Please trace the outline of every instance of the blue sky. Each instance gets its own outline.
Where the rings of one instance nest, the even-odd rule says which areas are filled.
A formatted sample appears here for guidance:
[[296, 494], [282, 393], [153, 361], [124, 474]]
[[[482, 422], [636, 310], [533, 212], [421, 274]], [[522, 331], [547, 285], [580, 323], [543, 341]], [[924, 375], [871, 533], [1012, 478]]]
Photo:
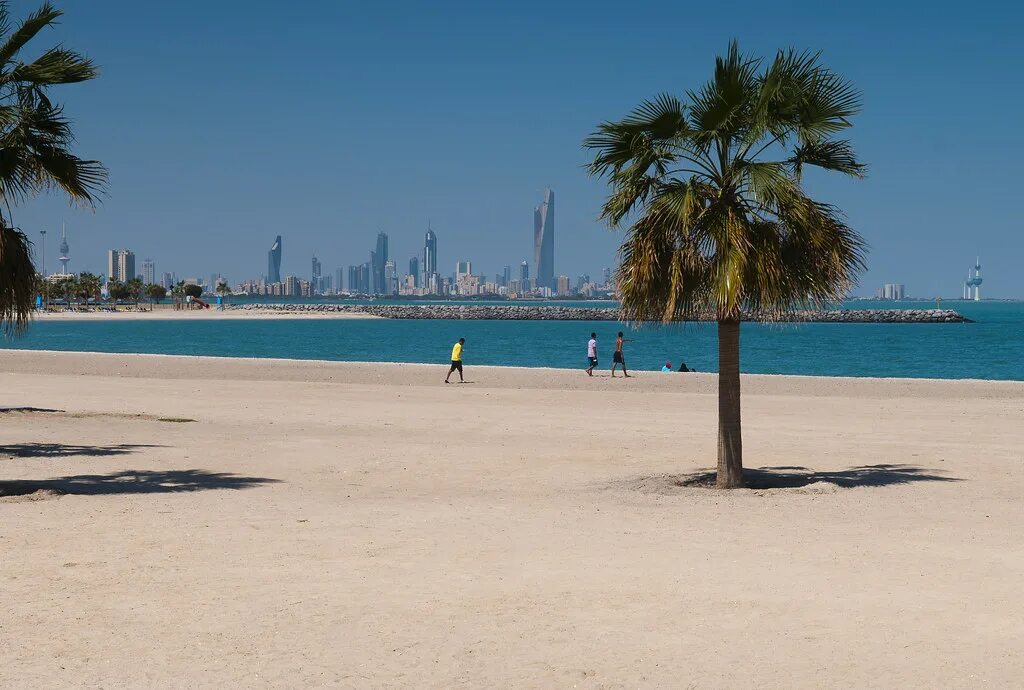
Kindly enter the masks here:
[[[48, 265], [54, 271], [60, 222], [68, 222], [73, 270], [102, 271], [106, 247], [127, 247], [182, 277], [220, 272], [233, 281], [261, 275], [273, 236], [284, 235], [283, 272], [306, 277], [314, 251], [327, 271], [365, 261], [379, 229], [388, 233], [399, 267], [420, 248], [428, 219], [438, 235], [441, 268], [453, 271], [456, 260], [470, 258], [476, 271], [491, 274], [532, 255], [532, 212], [547, 185], [556, 191], [556, 272], [573, 276], [612, 264], [620, 238], [595, 220], [606, 188], [581, 169], [587, 158], [579, 143], [602, 120], [620, 117], [645, 97], [697, 87], [710, 76], [714, 57], [735, 37], [745, 51], [766, 55], [790, 46], [824, 51], [824, 61], [862, 88], [865, 106], [851, 136], [870, 169], [868, 180], [813, 178], [813, 192], [842, 207], [872, 248], [860, 293], [886, 282], [903, 282], [913, 296], [955, 295], [970, 263], [981, 254], [987, 296], [1024, 296], [1024, 222], [1018, 181], [1024, 143], [1021, 127], [1023, 58], [1017, 43], [1024, 16], [1018, 5], [975, 3], [676, 3], [654, 2], [473, 3], [263, 2], [66, 2], [64, 24], [43, 37], [38, 46], [60, 42], [91, 55], [103, 69], [100, 80], [55, 91], [78, 126], [80, 155], [102, 159], [111, 171], [110, 193], [95, 213], [70, 207], [56, 196], [15, 209], [15, 222], [38, 238], [38, 229], [49, 229]], [[15, 1], [11, 11], [21, 16], [37, 3]]]

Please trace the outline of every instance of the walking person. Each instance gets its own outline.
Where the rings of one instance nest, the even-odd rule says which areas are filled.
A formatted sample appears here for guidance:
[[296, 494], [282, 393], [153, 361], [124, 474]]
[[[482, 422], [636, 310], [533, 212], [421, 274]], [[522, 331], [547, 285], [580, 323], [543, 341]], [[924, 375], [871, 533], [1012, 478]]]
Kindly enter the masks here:
[[451, 366], [445, 380], [446, 384], [450, 383], [449, 378], [452, 373], [457, 370], [459, 374], [460, 383], [464, 383], [463, 374], [462, 353], [465, 342], [465, 338], [460, 338], [457, 343], [453, 346], [451, 357]]
[[623, 346], [624, 342], [632, 342], [632, 339], [625, 339], [622, 331], [618, 332], [618, 333], [615, 345], [615, 350], [613, 354], [613, 363], [611, 369], [611, 377], [614, 378], [617, 365], [621, 365], [624, 377], [630, 377], [627, 371], [624, 359], [623, 350]]
[[586, 370], [589, 376], [593, 377], [593, 369], [598, 365], [596, 333], [591, 333], [591, 336], [587, 346], [587, 355], [589, 363], [589, 366]]

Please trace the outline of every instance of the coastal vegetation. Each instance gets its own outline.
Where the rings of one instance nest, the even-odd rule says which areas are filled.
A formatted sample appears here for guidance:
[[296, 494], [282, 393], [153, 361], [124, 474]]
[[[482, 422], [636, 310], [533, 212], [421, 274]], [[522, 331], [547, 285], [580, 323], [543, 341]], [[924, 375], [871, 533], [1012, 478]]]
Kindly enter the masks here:
[[106, 183], [106, 169], [98, 161], [81, 159], [71, 151], [74, 138], [71, 124], [60, 105], [49, 98], [51, 87], [91, 80], [97, 76], [97, 69], [89, 59], [60, 45], [49, 48], [29, 63], [22, 60], [23, 51], [41, 31], [54, 25], [63, 13], [47, 2], [14, 27], [7, 2], [0, 0], [0, 203], [0, 328], [9, 332], [22, 330], [27, 324], [36, 296], [36, 273], [28, 237], [15, 223], [11, 209], [19, 203], [46, 191], [61, 190], [73, 201], [92, 206]]
[[821, 64], [818, 53], [781, 51], [769, 61], [741, 53], [735, 41], [716, 62], [712, 79], [681, 98], [667, 93], [643, 102], [622, 120], [604, 122], [583, 144], [596, 155], [588, 167], [592, 175], [607, 179], [611, 189], [600, 215], [613, 228], [626, 227], [616, 279], [623, 317], [632, 322], [679, 322], [712, 313], [717, 321], [719, 358], [717, 487], [730, 488], [743, 486], [740, 381], [740, 324], [743, 319], [774, 320], [794, 310], [818, 309], [844, 298], [864, 264], [864, 243], [835, 206], [810, 198], [802, 184], [804, 171], [810, 167], [860, 178], [866, 172], [849, 141], [839, 138], [861, 106], [860, 94], [850, 82]]

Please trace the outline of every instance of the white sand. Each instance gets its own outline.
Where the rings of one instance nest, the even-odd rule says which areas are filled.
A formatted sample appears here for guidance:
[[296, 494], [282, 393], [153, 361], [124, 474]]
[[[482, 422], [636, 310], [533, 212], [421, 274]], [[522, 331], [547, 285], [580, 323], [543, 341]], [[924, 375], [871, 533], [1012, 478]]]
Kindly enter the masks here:
[[[72, 493], [47, 500], [0, 499], [0, 687], [472, 686], [477, 687], [1016, 687], [1024, 683], [1024, 604], [1019, 590], [1024, 579], [1024, 383], [753, 377], [744, 379], [745, 448], [748, 467], [805, 467], [817, 473], [793, 488], [724, 493], [676, 486], [673, 478], [714, 464], [715, 376], [643, 373], [627, 381], [563, 371], [466, 367], [473, 384], [444, 386], [444, 366], [340, 364], [171, 357], [0, 352], [0, 406], [51, 408], [62, 412], [0, 412], [0, 481], [33, 482]], [[160, 417], [191, 417], [197, 422], [161, 422]]]

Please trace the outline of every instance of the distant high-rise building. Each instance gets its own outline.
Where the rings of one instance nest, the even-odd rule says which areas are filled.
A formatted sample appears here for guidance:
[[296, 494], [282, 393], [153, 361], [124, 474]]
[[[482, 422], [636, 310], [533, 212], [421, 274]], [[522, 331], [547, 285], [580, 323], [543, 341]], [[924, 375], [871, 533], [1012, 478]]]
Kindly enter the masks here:
[[888, 300], [903, 300], [905, 297], [905, 288], [903, 284], [885, 284], [876, 294], [877, 298]]
[[603, 275], [604, 285], [607, 286], [611, 284], [612, 278], [612, 271], [610, 267], [605, 267], [602, 274]]
[[564, 296], [569, 294], [570, 290], [569, 291], [570, 280], [568, 276], [558, 276], [556, 284], [556, 291], [558, 295]]
[[296, 296], [300, 296], [299, 282], [297, 277], [288, 275], [284, 281], [284, 295], [293, 297]]
[[554, 279], [554, 201], [553, 192], [549, 187], [545, 192], [543, 202], [535, 208], [534, 217], [534, 263], [536, 271], [536, 281], [539, 286], [548, 287], [553, 287]]
[[408, 273], [413, 279], [413, 287], [421, 287], [421, 283], [418, 257], [413, 256], [409, 260], [409, 269]]
[[146, 285], [155, 283], [155, 265], [152, 259], [147, 258], [143, 261], [142, 270], [143, 281]]
[[467, 260], [457, 261], [455, 276], [456, 274], [456, 283], [463, 276], [472, 274], [472, 266], [471, 261]]
[[524, 285], [529, 279], [529, 266], [528, 262], [524, 260], [520, 265], [520, 282]]
[[61, 241], [59, 247], [59, 255], [58, 259], [61, 265], [61, 275], [68, 275], [68, 264], [70, 260], [69, 255], [69, 247], [66, 234], [66, 226], [62, 225]]
[[282, 239], [279, 234], [276, 238], [271, 248], [268, 253], [268, 265], [267, 282], [272, 283], [281, 282], [281, 276], [280, 272], [282, 252]]
[[506, 264], [503, 268], [502, 279], [499, 284], [504, 287], [509, 287], [511, 280], [511, 266]]
[[169, 272], [164, 272], [161, 277], [160, 285], [166, 289], [171, 289], [175, 285], [174, 274]]
[[389, 259], [385, 264], [384, 273], [384, 294], [390, 295], [397, 294], [398, 290], [398, 281], [396, 265], [394, 261]]
[[428, 227], [425, 237], [422, 271], [424, 275], [429, 276], [437, 272], [437, 239], [435, 233]]
[[319, 291], [321, 286], [322, 271], [322, 267], [321, 263], [315, 255], [312, 258], [311, 282], [310, 282], [314, 291]]
[[335, 291], [341, 292], [344, 288], [344, 283], [343, 281], [344, 273], [342, 268], [337, 268], [335, 272]]
[[135, 254], [128, 250], [125, 249], [121, 250], [108, 250], [107, 263], [107, 275], [108, 281], [125, 282], [136, 277], [135, 270]]
[[385, 277], [385, 266], [389, 259], [389, 239], [386, 233], [380, 232], [377, 236], [376, 247], [374, 251], [371, 251], [371, 268], [372, 272], [371, 283], [371, 293], [376, 294], [384, 294], [389, 292], [388, 286]]

